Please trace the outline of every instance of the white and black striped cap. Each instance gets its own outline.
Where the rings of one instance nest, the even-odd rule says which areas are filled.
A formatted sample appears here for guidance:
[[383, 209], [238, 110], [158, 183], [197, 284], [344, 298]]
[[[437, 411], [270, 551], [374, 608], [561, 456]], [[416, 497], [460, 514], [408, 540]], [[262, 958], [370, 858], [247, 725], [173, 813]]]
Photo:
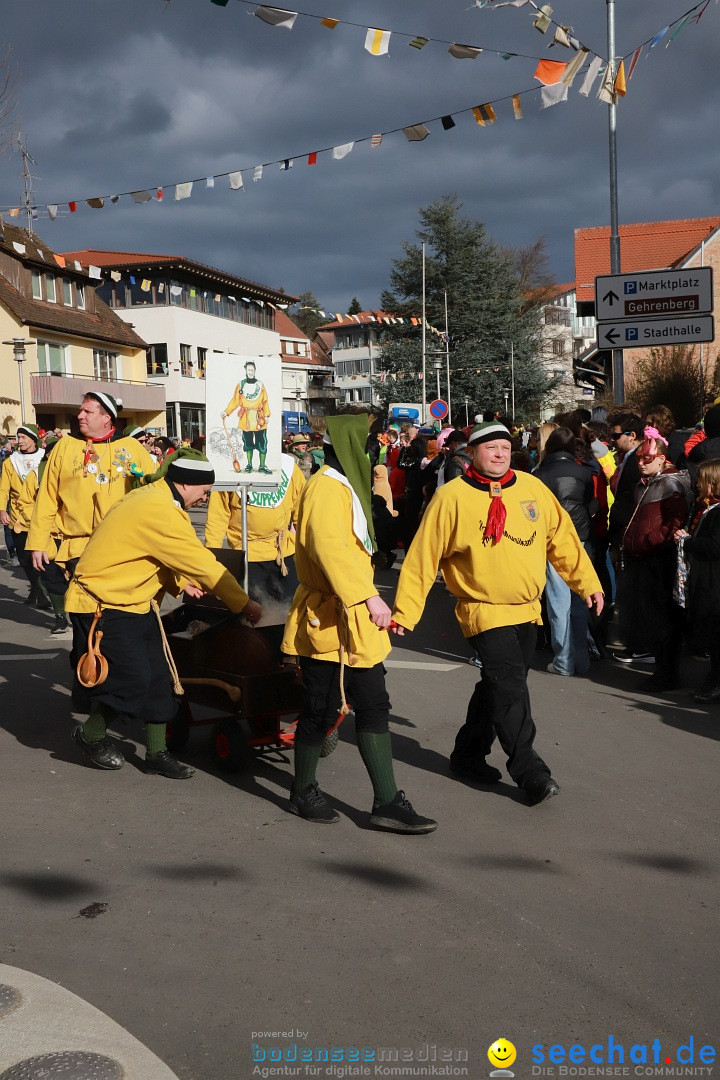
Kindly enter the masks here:
[[[213, 466], [204, 456], [189, 456], [188, 451], [181, 448], [177, 453], [171, 455], [166, 460], [168, 464], [166, 477], [175, 483], [195, 485], [213, 484], [215, 480], [215, 474]], [[190, 451], [191, 454], [200, 454], [196, 451]]]
[[490, 422], [479, 423], [473, 428], [468, 440], [468, 445], [473, 446], [482, 443], [502, 439], [512, 442], [512, 436], [508, 429], [502, 424], [496, 421], [488, 421]]
[[115, 399], [110, 395], [98, 390], [93, 391], [89, 391], [83, 396], [93, 398], [98, 401], [104, 410], [116, 421], [121, 410], [123, 404], [121, 399]]

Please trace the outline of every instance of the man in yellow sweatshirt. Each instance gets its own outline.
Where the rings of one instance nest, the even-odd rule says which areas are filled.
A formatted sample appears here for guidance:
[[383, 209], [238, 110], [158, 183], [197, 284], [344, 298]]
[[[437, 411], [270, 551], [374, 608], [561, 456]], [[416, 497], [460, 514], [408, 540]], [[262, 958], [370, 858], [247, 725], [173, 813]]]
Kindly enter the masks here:
[[[278, 486], [271, 490], [250, 490], [248, 494], [247, 519], [248, 523], [248, 588], [251, 595], [263, 602], [269, 599], [282, 604], [287, 611], [298, 584], [294, 563], [295, 534], [291, 527], [296, 524], [299, 499], [305, 484], [305, 477], [291, 455], [283, 454], [281, 458], [281, 477]], [[209, 499], [204, 544], [209, 548], [221, 548], [226, 535], [230, 548], [237, 549], [242, 548], [242, 520], [240, 495], [230, 491], [213, 491]]]
[[155, 596], [166, 590], [178, 596], [183, 587], [193, 597], [208, 591], [218, 596], [234, 614], [240, 612], [252, 624], [260, 617], [261, 607], [249, 599], [235, 579], [199, 541], [185, 509], [205, 501], [215, 479], [211, 464], [199, 451], [184, 448], [167, 458], [149, 484], [131, 493], [110, 511], [94, 532], [78, 562], [66, 593], [66, 609], [71, 615], [75, 637], [71, 661], [74, 668], [85, 650], [94, 615], [100, 608], [101, 651], [108, 663], [108, 679], [89, 690], [91, 705], [89, 720], [74, 730], [75, 741], [98, 767], [117, 770], [123, 763], [122, 754], [106, 734], [108, 722], [127, 715], [144, 719], [147, 743], [146, 770], [174, 779], [187, 779], [194, 771], [176, 760], [165, 745], [166, 724], [178, 710], [170, 670], [165, 656]]
[[430, 501], [401, 570], [393, 617], [398, 625], [412, 631], [419, 619], [439, 565], [448, 589], [456, 599], [456, 618], [482, 662], [482, 675], [471, 700], [466, 721], [458, 733], [450, 762], [453, 773], [487, 783], [497, 783], [501, 774], [485, 762], [496, 734], [508, 759], [508, 770], [515, 783], [525, 790], [532, 805], [559, 793], [559, 786], [533, 746], [536, 731], [531, 712], [526, 676], [534, 653], [537, 624], [541, 622], [540, 602], [546, 579], [546, 561], [550, 561], [564, 581], [600, 613], [603, 603], [601, 585], [569, 517], [545, 485], [530, 474], [510, 470], [511, 434], [500, 422], [492, 421], [476, 425], [468, 441], [473, 463], [466, 474], [443, 486]]
[[[44, 583], [51, 598], [57, 597], [61, 600], [67, 588], [67, 582], [93, 531], [110, 509], [146, 475], [155, 471], [156, 464], [142, 445], [133, 438], [124, 436], [116, 427], [122, 404], [98, 388], [84, 396], [78, 416], [80, 437], [66, 436], [57, 443], [50, 456], [41, 481], [26, 543], [27, 550], [32, 552], [32, 566], [44, 575]], [[58, 630], [66, 628], [62, 605], [57, 613]], [[52, 536], [60, 532], [60, 542], [57, 548]]]
[[295, 734], [295, 777], [290, 799], [290, 812], [315, 823], [335, 823], [339, 817], [317, 785], [316, 770], [325, 733], [335, 724], [347, 701], [354, 710], [358, 748], [373, 785], [374, 799], [369, 823], [377, 828], [406, 833], [428, 833], [438, 827], [436, 821], [419, 816], [395, 783], [388, 720], [390, 708], [382, 662], [391, 649], [388, 634], [391, 612], [374, 587], [371, 557], [374, 548], [370, 495], [370, 464], [365, 451], [368, 429], [368, 414], [328, 417], [324, 467], [307, 482], [299, 503], [295, 564], [300, 582], [286, 624], [282, 650], [289, 655], [298, 655], [306, 696]]

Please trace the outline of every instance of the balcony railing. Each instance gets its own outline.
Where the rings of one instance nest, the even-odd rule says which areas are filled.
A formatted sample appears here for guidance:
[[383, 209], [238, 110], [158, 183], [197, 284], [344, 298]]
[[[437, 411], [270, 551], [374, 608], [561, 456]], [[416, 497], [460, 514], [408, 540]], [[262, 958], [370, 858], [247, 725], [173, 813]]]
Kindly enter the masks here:
[[104, 381], [91, 376], [33, 372], [30, 376], [31, 399], [33, 406], [79, 406], [84, 395], [99, 388], [116, 399], [122, 399], [124, 410], [134, 410], [148, 412], [163, 412], [165, 408], [165, 389], [163, 385], [135, 380], [120, 380]]

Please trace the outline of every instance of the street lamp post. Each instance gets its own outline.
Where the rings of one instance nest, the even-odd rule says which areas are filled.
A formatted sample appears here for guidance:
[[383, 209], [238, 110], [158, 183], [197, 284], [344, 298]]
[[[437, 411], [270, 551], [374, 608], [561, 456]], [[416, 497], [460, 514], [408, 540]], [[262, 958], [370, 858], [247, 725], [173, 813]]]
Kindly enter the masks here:
[[302, 394], [302, 390], [298, 387], [293, 391], [295, 392], [296, 402], [297, 419], [298, 427], [298, 434], [300, 434], [301, 420], [300, 403]]
[[26, 358], [26, 346], [36, 343], [35, 339], [27, 339], [19, 337], [3, 341], [3, 344], [13, 346], [13, 358], [18, 363], [19, 369], [20, 400], [21, 416], [21, 423], [25, 424], [25, 402], [23, 372], [22, 366]]
[[508, 402], [511, 391], [511, 388], [505, 387], [503, 391], [505, 402], [505, 414], [507, 417], [508, 409]]
[[437, 398], [440, 399], [441, 397], [440, 378], [440, 373], [442, 369], [443, 365], [443, 361], [437, 358], [433, 362], [434, 370], [435, 368], [436, 378]]
[[470, 398], [467, 396], [465, 396], [464, 401], [466, 417], [466, 427], [469, 426], [469, 410]]

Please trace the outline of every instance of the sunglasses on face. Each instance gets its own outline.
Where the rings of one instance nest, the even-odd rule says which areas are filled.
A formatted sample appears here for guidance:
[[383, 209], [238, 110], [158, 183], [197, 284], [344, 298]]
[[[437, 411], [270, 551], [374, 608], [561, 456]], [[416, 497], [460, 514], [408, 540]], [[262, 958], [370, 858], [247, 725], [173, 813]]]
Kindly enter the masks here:
[[632, 434], [628, 431], [624, 431], [622, 432], [612, 432], [610, 436], [611, 440], [616, 441], [622, 436]]

